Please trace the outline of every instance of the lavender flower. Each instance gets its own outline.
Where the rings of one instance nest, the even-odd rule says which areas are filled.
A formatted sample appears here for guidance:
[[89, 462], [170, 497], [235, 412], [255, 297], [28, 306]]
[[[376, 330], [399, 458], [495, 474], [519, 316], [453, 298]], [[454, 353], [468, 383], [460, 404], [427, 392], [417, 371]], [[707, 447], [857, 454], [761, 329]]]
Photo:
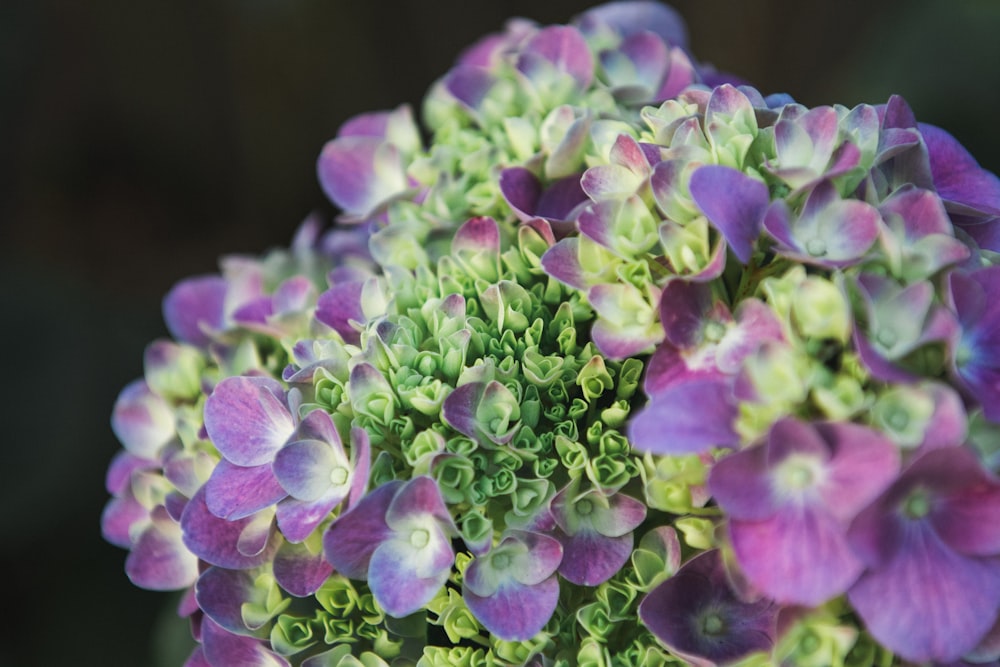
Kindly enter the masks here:
[[182, 280], [167, 294], [162, 310], [172, 338], [149, 345], [142, 377], [125, 387], [112, 410], [112, 429], [124, 447], [109, 466], [102, 534], [127, 552], [125, 572], [139, 587], [184, 591], [179, 613], [190, 619], [196, 646], [187, 665], [388, 666], [759, 664], [803, 665], [889, 664], [897, 660], [971, 665], [997, 660], [1000, 619], [997, 350], [991, 293], [997, 290], [999, 182], [945, 131], [922, 124], [899, 96], [879, 105], [805, 107], [784, 94], [767, 95], [694, 59], [679, 15], [657, 2], [627, 1], [598, 6], [565, 25], [540, 26], [522, 18], [468, 48], [433, 85], [419, 114], [406, 107], [354, 116], [322, 150], [316, 166], [321, 187], [341, 213], [328, 233], [316, 217], [305, 222], [286, 251], [222, 260], [219, 273]]

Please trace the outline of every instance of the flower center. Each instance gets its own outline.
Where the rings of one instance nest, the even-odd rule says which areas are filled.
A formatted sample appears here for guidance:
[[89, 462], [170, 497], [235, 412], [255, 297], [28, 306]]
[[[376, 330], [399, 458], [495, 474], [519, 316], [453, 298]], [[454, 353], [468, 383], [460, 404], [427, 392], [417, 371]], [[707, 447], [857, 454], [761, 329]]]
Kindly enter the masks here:
[[891, 428], [896, 431], [900, 431], [906, 428], [910, 421], [908, 411], [902, 407], [897, 406], [887, 414], [886, 421]]
[[725, 625], [724, 621], [719, 614], [711, 612], [703, 616], [701, 626], [702, 634], [713, 637], [721, 635], [725, 633]]
[[427, 546], [430, 540], [430, 533], [425, 529], [415, 529], [410, 534], [409, 541], [412, 546], [419, 549]]
[[349, 471], [345, 468], [341, 466], [337, 466], [332, 469], [330, 473], [330, 481], [335, 486], [341, 486], [345, 484], [349, 476]]
[[800, 455], [792, 455], [777, 466], [777, 475], [778, 487], [785, 492], [799, 492], [811, 487], [817, 483], [819, 475], [816, 462], [810, 458]]
[[878, 331], [875, 338], [880, 345], [887, 350], [892, 348], [898, 340], [897, 334], [893, 330], [883, 328]]
[[903, 512], [909, 518], [915, 520], [925, 517], [931, 510], [930, 500], [926, 491], [919, 489], [909, 495], [903, 505]]
[[808, 254], [814, 257], [820, 257], [826, 254], [827, 250], [826, 243], [820, 239], [810, 239], [806, 244], [806, 250]]
[[500, 552], [493, 555], [490, 560], [492, 567], [497, 570], [505, 570], [510, 564], [510, 556], [506, 553]]
[[726, 328], [722, 323], [715, 321], [710, 321], [705, 325], [704, 334], [705, 339], [711, 342], [719, 342], [725, 336]]
[[589, 515], [593, 510], [593, 505], [591, 501], [587, 499], [582, 499], [576, 503], [575, 507], [577, 514], [584, 516]]

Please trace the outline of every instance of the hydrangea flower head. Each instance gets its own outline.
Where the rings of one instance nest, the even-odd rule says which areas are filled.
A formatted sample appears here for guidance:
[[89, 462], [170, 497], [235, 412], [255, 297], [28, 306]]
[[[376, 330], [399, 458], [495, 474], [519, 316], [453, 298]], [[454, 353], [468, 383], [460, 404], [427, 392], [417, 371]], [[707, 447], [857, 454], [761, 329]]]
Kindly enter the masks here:
[[162, 310], [171, 337], [148, 346], [142, 376], [124, 388], [112, 409], [111, 427], [124, 448], [109, 465], [101, 533], [126, 551], [125, 574], [144, 589], [184, 591], [179, 613], [192, 623], [191, 666], [555, 666], [987, 664], [1000, 658], [1000, 512], [997, 312], [1000, 184], [946, 131], [920, 123], [905, 101], [808, 108], [785, 94], [767, 94], [701, 63], [691, 52], [680, 15], [655, 1], [602, 4], [563, 25], [542, 26], [521, 18], [467, 48], [433, 85], [421, 106], [359, 114], [319, 151], [316, 176], [340, 214], [327, 232], [317, 218], [306, 220], [288, 248], [258, 258], [224, 257], [218, 273], [181, 280], [166, 296]]

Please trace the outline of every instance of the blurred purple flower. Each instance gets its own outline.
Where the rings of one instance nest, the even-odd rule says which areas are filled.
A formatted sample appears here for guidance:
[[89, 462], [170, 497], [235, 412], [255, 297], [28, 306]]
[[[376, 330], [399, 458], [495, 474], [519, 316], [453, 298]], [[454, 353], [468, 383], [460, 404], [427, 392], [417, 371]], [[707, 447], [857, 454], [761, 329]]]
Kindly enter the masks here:
[[729, 519], [728, 532], [740, 568], [753, 586], [777, 602], [815, 607], [847, 590], [862, 571], [862, 564], [850, 550], [846, 535], [850, 520], [893, 481], [899, 468], [899, 455], [895, 444], [873, 429], [850, 423], [809, 423], [786, 417], [772, 426], [765, 441], [722, 458], [713, 467], [708, 480], [709, 489]]
[[769, 652], [775, 642], [778, 606], [771, 600], [763, 597], [754, 601], [743, 601], [732, 591], [719, 550], [710, 550], [696, 556], [683, 565], [677, 572], [650, 592], [639, 606], [639, 619], [671, 652], [698, 667], [713, 667], [718, 664], [726, 664], [757, 651]]
[[877, 641], [906, 659], [918, 662], [955, 660], [974, 648], [997, 620], [1000, 597], [1000, 481], [984, 469], [973, 453], [964, 447], [945, 447], [927, 452], [913, 460], [886, 491], [857, 516], [849, 529], [849, 544], [868, 569], [848, 593], [849, 600]]

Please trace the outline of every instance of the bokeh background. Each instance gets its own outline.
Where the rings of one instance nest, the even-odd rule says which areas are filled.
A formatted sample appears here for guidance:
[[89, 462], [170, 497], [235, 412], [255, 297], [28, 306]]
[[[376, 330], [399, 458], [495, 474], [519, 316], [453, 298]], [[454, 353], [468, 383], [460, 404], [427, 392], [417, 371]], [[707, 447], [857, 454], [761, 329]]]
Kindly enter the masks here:
[[[4, 435], [0, 443], [0, 587], [4, 620], [0, 622], [0, 665], [180, 666], [189, 649], [185, 626], [170, 622], [176, 597], [134, 589], [123, 573], [125, 552], [100, 540], [104, 469], [119, 447], [109, 428], [110, 409], [121, 386], [140, 374], [143, 346], [164, 334], [159, 301], [173, 283], [188, 275], [214, 271], [221, 253], [257, 253], [287, 242], [300, 221], [312, 212], [333, 216], [315, 180], [314, 164], [322, 145], [351, 114], [419, 102], [434, 78], [446, 72], [459, 50], [516, 14], [545, 23], [564, 22], [592, 4], [578, 0], [405, 0], [396, 2], [325, 0], [4, 0], [0, 5], [0, 409]], [[920, 119], [949, 128], [991, 171], [1000, 171], [1000, 39], [1000, 3], [990, 0], [845, 0], [806, 3], [798, 0], [675, 0], [689, 24], [691, 46], [697, 58], [746, 77], [766, 93], [784, 90], [805, 104], [883, 102], [893, 92], [906, 96]]]

